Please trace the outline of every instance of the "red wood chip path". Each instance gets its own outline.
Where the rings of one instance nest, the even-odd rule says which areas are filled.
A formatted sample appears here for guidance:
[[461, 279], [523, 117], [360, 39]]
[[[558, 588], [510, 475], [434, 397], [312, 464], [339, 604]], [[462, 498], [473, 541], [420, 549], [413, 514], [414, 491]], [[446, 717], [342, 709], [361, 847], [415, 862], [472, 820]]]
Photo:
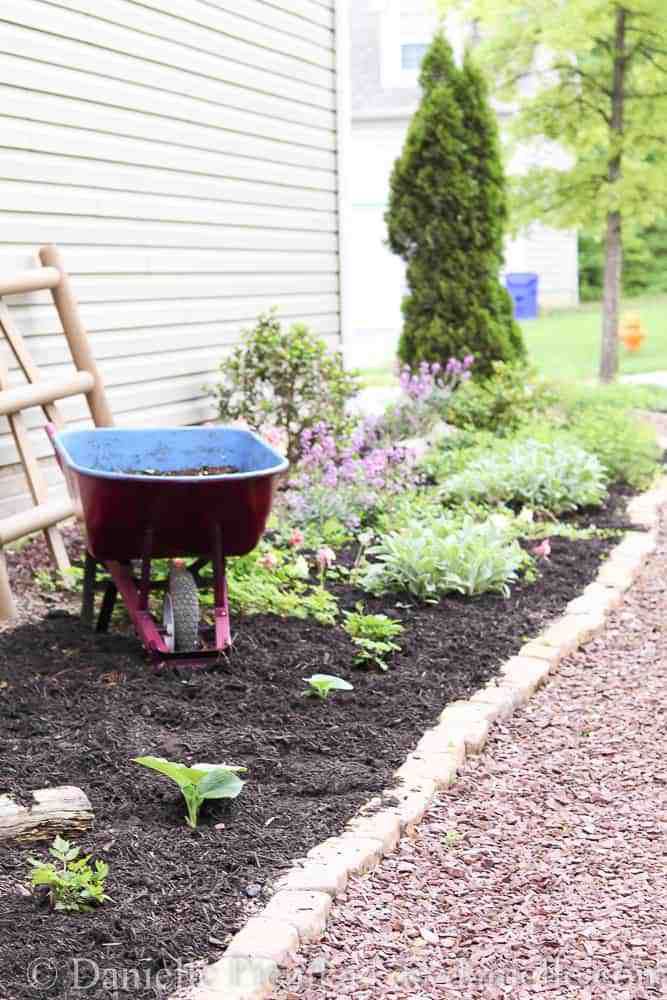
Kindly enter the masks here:
[[305, 950], [273, 989], [273, 1000], [387, 1000], [528, 998], [630, 1000], [667, 996], [667, 535], [663, 532], [657, 551], [600, 637], [564, 662], [550, 683], [507, 723], [496, 727], [482, 755], [467, 760], [457, 783], [438, 797], [412, 841], [408, 839], [370, 875], [354, 878], [336, 904], [324, 941]]

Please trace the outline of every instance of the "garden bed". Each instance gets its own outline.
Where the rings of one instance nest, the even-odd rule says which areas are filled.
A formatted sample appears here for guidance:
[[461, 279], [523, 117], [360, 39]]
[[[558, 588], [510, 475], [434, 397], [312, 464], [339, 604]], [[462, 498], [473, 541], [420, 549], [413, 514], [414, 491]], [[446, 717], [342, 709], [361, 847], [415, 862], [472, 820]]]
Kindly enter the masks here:
[[[38, 909], [31, 898], [11, 891], [15, 883], [25, 883], [27, 848], [0, 847], [0, 996], [21, 1000], [37, 995], [25, 971], [33, 960], [48, 955], [60, 977], [47, 996], [67, 997], [75, 957], [116, 970], [138, 970], [145, 977], [130, 992], [141, 1000], [159, 996], [155, 983], [175, 985], [178, 964], [217, 958], [243, 921], [247, 898], [261, 897], [275, 876], [317, 843], [339, 831], [362, 803], [391, 784], [392, 774], [447, 703], [471, 695], [593, 579], [614, 538], [569, 541], [554, 536], [549, 560], [540, 560], [538, 582], [513, 586], [511, 597], [447, 598], [434, 605], [420, 605], [409, 596], [372, 599], [344, 583], [333, 587], [343, 609], [351, 609], [361, 597], [369, 610], [401, 619], [406, 628], [387, 674], [353, 668], [354, 645], [341, 628], [262, 614], [233, 619], [234, 651], [213, 671], [184, 676], [169, 672], [154, 676], [134, 638], [122, 632], [100, 637], [83, 629], [60, 594], [47, 597], [48, 615], [0, 634], [0, 727], [5, 737], [0, 752], [0, 789], [21, 792], [56, 784], [79, 784], [89, 795], [96, 813], [95, 830], [80, 842], [110, 864], [107, 890], [113, 901], [92, 914], [69, 916]], [[209, 805], [196, 832], [185, 827], [183, 801], [170, 783], [130, 762], [144, 752], [174, 759], [219, 761], [248, 767], [248, 782], [238, 801]], [[353, 694], [336, 693], [325, 703], [302, 697], [303, 677], [319, 671], [343, 676], [355, 684]], [[576, 523], [622, 527], [624, 496], [616, 490], [604, 509], [576, 516]], [[41, 542], [27, 547], [14, 561], [13, 576], [19, 584], [39, 563]], [[111, 994], [103, 974], [95, 986], [84, 978], [96, 967], [82, 963], [79, 983], [88, 998], [106, 998]], [[44, 600], [25, 587], [26, 602], [33, 612]]]

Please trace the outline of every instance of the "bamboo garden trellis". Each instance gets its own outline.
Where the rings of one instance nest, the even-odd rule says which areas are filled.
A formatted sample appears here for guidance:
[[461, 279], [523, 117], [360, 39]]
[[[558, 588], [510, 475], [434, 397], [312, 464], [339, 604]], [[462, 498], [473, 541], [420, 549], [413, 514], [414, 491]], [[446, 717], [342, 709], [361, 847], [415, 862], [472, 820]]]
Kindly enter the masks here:
[[[55, 246], [45, 246], [39, 252], [41, 267], [0, 275], [0, 329], [27, 381], [27, 385], [9, 388], [7, 368], [0, 363], [0, 416], [7, 417], [33, 502], [32, 508], [0, 520], [0, 620], [15, 617], [16, 609], [9, 581], [4, 546], [32, 532], [43, 530], [56, 568], [64, 573], [70, 566], [58, 523], [76, 514], [71, 499], [49, 500], [47, 485], [24, 424], [22, 410], [40, 405], [48, 421], [58, 428], [63, 427], [63, 420], [56, 404], [57, 400], [84, 393], [95, 426], [113, 426], [113, 421], [100, 374], [96, 366], [69, 277], [64, 268], [60, 253]], [[76, 373], [64, 378], [43, 380], [2, 296], [50, 289]]]

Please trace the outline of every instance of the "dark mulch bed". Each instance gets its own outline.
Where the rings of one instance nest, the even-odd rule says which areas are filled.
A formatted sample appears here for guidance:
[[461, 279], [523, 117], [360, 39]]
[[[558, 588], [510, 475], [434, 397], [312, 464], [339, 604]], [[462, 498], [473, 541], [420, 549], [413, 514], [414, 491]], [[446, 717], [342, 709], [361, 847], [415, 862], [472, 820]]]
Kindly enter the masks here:
[[[400, 617], [406, 626], [402, 649], [385, 675], [352, 668], [353, 647], [341, 629], [262, 615], [235, 621], [235, 650], [218, 670], [185, 677], [167, 672], [156, 677], [146, 665], [136, 641], [124, 634], [100, 636], [84, 631], [75, 617], [54, 607], [49, 616], [0, 634], [0, 722], [0, 790], [25, 791], [56, 784], [77, 784], [87, 791], [96, 811], [96, 828], [81, 844], [110, 862], [107, 890], [114, 900], [90, 915], [68, 916], [39, 910], [31, 898], [7, 891], [13, 883], [25, 881], [27, 848], [0, 847], [0, 996], [20, 1000], [36, 997], [35, 986], [25, 972], [33, 960], [48, 955], [59, 977], [47, 996], [69, 997], [74, 957], [90, 959], [111, 970], [139, 970], [142, 986], [134, 982], [130, 995], [143, 1000], [160, 995], [157, 985], [174, 985], [176, 964], [219, 957], [229, 936], [241, 925], [244, 900], [261, 896], [278, 872], [319, 841], [339, 831], [358, 806], [391, 783], [391, 774], [448, 701], [466, 697], [496, 673], [500, 664], [564, 608], [595, 575], [614, 539], [569, 542], [555, 537], [550, 562], [541, 561], [538, 583], [514, 588], [511, 598], [448, 599], [435, 606], [419, 606], [409, 600], [372, 600], [348, 587], [338, 587], [344, 608], [363, 598], [370, 609]], [[243, 764], [249, 768], [248, 783], [238, 801], [204, 810], [202, 827], [193, 832], [184, 825], [182, 801], [174, 785], [130, 762], [132, 757], [148, 753], [177, 759]], [[313, 672], [333, 673], [352, 680], [355, 692], [335, 695], [325, 703], [301, 697], [302, 678]], [[606, 510], [581, 515], [580, 522], [623, 524], [624, 497], [616, 492]], [[14, 579], [39, 563], [39, 543], [15, 557]], [[109, 972], [82, 994], [96, 1000], [111, 996]], [[83, 962], [79, 986], [93, 967]]]

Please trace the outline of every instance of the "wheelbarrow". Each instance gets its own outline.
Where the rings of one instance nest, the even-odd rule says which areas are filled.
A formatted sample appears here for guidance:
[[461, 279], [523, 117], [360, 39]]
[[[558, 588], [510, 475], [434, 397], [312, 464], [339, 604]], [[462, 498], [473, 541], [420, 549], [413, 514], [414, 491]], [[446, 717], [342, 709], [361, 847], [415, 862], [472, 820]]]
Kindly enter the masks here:
[[[277, 477], [287, 469], [287, 461], [250, 431], [228, 427], [194, 428], [116, 429], [108, 428], [60, 432], [49, 426], [48, 432], [77, 510], [85, 526], [86, 548], [82, 618], [92, 625], [98, 568], [103, 567], [109, 573], [96, 630], [107, 631], [118, 593], [122, 597], [137, 634], [154, 663], [160, 666], [172, 660], [199, 667], [231, 645], [225, 565], [226, 557], [245, 555], [258, 544], [270, 513]], [[200, 624], [199, 587], [203, 585], [201, 570], [213, 563], [214, 627], [208, 629]], [[168, 580], [152, 580], [150, 563], [157, 558], [171, 559]], [[149, 599], [152, 592], [164, 590], [161, 624], [151, 612]]]

